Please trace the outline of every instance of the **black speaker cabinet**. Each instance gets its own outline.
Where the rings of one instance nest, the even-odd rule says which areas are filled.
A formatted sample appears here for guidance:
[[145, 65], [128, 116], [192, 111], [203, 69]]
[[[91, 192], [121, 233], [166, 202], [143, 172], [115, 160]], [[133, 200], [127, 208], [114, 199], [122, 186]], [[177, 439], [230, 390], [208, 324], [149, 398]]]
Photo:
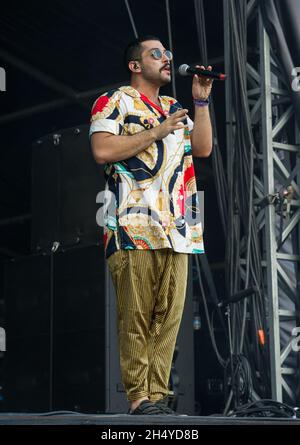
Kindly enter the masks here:
[[5, 266], [5, 321], [7, 344], [4, 361], [4, 406], [6, 411], [36, 412], [58, 410], [71, 410], [83, 412], [106, 412], [106, 376], [107, 372], [105, 358], [106, 331], [105, 322], [105, 273], [103, 250], [100, 246], [90, 246], [61, 251], [47, 255], [40, 254], [8, 262]]
[[33, 252], [48, 252], [55, 241], [65, 248], [79, 244], [84, 245], [95, 244], [99, 242], [102, 233], [96, 223], [96, 214], [97, 210], [96, 197], [99, 192], [104, 189], [104, 181], [102, 168], [95, 163], [91, 152], [88, 133], [89, 128], [87, 125], [74, 128], [65, 129], [46, 136], [37, 141], [33, 146], [32, 153], [32, 221], [31, 244]]
[[[65, 410], [90, 413], [126, 413], [128, 408], [125, 392], [121, 383], [116, 328], [116, 312], [115, 295], [111, 279], [104, 257], [103, 246], [96, 245], [61, 250], [48, 254], [37, 254], [21, 259], [12, 260], [6, 263], [4, 273], [5, 322], [7, 345], [4, 360], [4, 410], [12, 412], [35, 412]], [[177, 344], [178, 351], [171, 376], [176, 378], [176, 390], [179, 413], [194, 414], [194, 375], [192, 289], [190, 277], [189, 281], [185, 309]]]
[[4, 395], [3, 406], [5, 411], [49, 411], [51, 370], [50, 337], [50, 291], [51, 287], [50, 272], [50, 256], [36, 255], [22, 260], [10, 261], [4, 265], [4, 291], [5, 313], [6, 345], [6, 351], [4, 357]]

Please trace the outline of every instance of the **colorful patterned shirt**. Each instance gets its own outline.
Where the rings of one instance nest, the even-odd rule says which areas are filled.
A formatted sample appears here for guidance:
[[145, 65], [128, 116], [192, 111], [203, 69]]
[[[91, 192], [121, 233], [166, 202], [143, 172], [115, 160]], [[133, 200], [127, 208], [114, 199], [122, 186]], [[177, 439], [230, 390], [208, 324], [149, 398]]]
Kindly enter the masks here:
[[[184, 122], [184, 127], [155, 142], [147, 148], [126, 160], [105, 164], [104, 170], [106, 182], [105, 199], [110, 201], [104, 225], [104, 243], [107, 258], [118, 249], [153, 249], [170, 248], [177, 252], [188, 253], [204, 253], [198, 196], [197, 193], [190, 138], [193, 123], [188, 117]], [[167, 96], [159, 96], [161, 107], [153, 103], [145, 96], [130, 86], [126, 86], [105, 93], [96, 100], [92, 109], [90, 136], [95, 132], [107, 132], [117, 135], [132, 135], [159, 125], [170, 115], [182, 107], [175, 99]]]

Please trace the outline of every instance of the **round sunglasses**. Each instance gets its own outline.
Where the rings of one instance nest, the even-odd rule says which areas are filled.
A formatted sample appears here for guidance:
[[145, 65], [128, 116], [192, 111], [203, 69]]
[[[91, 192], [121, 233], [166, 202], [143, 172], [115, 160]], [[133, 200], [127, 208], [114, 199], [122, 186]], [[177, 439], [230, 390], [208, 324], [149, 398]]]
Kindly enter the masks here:
[[169, 50], [164, 50], [163, 53], [160, 49], [156, 48], [151, 51], [151, 55], [154, 59], [158, 60], [162, 59], [163, 55], [165, 55], [168, 59], [170, 62], [173, 59], [173, 55], [171, 51]]

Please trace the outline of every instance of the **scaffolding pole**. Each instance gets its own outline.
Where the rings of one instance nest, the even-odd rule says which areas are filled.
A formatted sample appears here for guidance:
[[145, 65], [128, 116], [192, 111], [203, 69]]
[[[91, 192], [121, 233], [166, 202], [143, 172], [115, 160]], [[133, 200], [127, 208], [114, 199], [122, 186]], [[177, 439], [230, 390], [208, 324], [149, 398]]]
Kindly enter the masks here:
[[[279, 402], [285, 402], [295, 406], [299, 401], [296, 391], [298, 385], [297, 380], [299, 373], [299, 359], [293, 345], [295, 341], [292, 327], [296, 327], [297, 313], [299, 306], [298, 281], [297, 276], [300, 264], [299, 248], [300, 244], [300, 171], [297, 167], [300, 163], [299, 130], [287, 85], [270, 47], [269, 39], [261, 18], [258, 3], [254, 0], [241, 0], [247, 2], [247, 26], [255, 24], [257, 31], [257, 43], [255, 51], [251, 51], [248, 44], [249, 60], [247, 64], [247, 85], [248, 105], [251, 118], [252, 132], [260, 136], [257, 145], [257, 162], [254, 179], [254, 208], [262, 254], [261, 266], [264, 280], [267, 311], [268, 337], [270, 353], [271, 398]], [[232, 91], [228, 82], [226, 88], [226, 123], [227, 165], [231, 167], [236, 132], [233, 97], [239, 92]], [[224, 37], [225, 69], [229, 74], [232, 43], [230, 39], [229, 0], [223, 0], [224, 20]], [[283, 198], [281, 193], [290, 187], [292, 191], [290, 198]], [[281, 197], [284, 206], [279, 213], [276, 204]], [[229, 182], [232, 177], [230, 169], [227, 173]], [[279, 231], [279, 222], [283, 227]], [[241, 267], [245, 260], [241, 258]], [[264, 206], [259, 204], [264, 201]]]

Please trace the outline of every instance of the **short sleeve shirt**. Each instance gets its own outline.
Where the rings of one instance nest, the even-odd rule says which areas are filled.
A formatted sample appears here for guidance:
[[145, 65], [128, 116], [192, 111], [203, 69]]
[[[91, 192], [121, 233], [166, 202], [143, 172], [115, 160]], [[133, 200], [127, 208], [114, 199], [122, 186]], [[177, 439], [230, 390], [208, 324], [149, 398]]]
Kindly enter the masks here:
[[[204, 251], [199, 205], [189, 132], [193, 129], [193, 122], [187, 117], [182, 128], [174, 131], [161, 140], [156, 141], [148, 147], [131, 158], [117, 162], [107, 163], [104, 168], [106, 183], [104, 197], [105, 201], [104, 230], [104, 243], [107, 258], [118, 249], [156, 249], [169, 248], [182, 253], [200, 253]], [[91, 118], [90, 135], [96, 132], [107, 132], [121, 136], [129, 136], [152, 128], [159, 125], [170, 115], [182, 107], [175, 99], [167, 96], [159, 96], [160, 107], [152, 102], [145, 96], [128, 85], [105, 93], [99, 97], [93, 105]]]

